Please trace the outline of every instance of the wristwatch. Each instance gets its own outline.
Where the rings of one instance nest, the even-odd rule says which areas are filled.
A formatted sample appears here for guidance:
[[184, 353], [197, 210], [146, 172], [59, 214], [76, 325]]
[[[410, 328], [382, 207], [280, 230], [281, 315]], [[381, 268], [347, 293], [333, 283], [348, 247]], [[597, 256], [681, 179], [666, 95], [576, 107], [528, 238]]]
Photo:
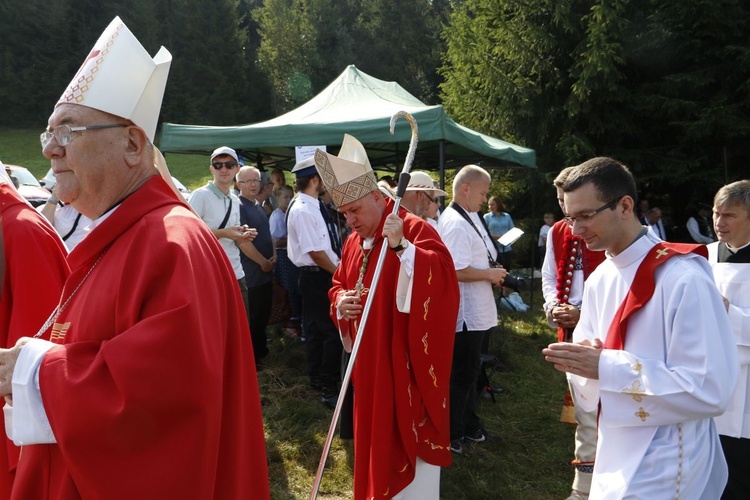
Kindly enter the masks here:
[[404, 250], [408, 247], [409, 242], [408, 241], [405, 237], [402, 237], [397, 246], [393, 247], [388, 246], [392, 251], [397, 252]]

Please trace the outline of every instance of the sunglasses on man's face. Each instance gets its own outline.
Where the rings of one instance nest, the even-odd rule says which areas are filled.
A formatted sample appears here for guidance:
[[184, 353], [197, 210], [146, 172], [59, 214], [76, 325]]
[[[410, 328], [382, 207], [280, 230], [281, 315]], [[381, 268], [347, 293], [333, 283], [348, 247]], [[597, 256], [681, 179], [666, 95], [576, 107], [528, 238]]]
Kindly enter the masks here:
[[231, 169], [235, 168], [238, 164], [236, 161], [227, 161], [225, 162], [212, 162], [211, 166], [215, 169], [219, 170], [224, 167], [224, 168]]

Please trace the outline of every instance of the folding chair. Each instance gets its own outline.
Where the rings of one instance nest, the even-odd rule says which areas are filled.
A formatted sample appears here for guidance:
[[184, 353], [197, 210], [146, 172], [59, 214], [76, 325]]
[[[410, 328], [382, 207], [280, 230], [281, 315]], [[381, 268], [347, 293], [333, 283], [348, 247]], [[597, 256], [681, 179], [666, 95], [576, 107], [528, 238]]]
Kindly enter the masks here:
[[482, 393], [486, 391], [490, 394], [492, 401], [495, 402], [495, 395], [491, 381], [492, 377], [496, 371], [499, 363], [498, 357], [490, 354], [480, 354], [479, 396], [481, 397]]

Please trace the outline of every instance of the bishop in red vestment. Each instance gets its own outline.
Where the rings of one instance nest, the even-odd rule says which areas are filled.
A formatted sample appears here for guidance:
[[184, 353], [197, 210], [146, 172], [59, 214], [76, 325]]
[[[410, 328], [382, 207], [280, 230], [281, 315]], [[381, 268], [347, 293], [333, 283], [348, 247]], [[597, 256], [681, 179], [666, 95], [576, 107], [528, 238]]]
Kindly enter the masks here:
[[41, 137], [42, 151], [56, 176], [58, 197], [92, 220], [92, 232], [67, 256], [71, 272], [64, 285], [58, 307], [48, 320], [50, 340], [21, 338], [12, 349], [0, 349], [0, 396], [12, 396], [12, 411], [5, 430], [22, 449], [11, 497], [17, 499], [189, 499], [262, 499], [270, 497], [261, 410], [251, 339], [238, 284], [224, 251], [213, 233], [166, 183], [172, 181], [165, 166], [159, 178], [154, 167], [159, 155], [152, 144], [172, 55], [163, 47], [153, 59], [118, 17], [106, 29], [58, 102]]
[[[398, 216], [392, 214], [393, 202], [376, 190], [362, 192], [360, 199], [347, 196], [353, 190], [326, 184], [354, 232], [346, 241], [330, 292], [332, 318], [339, 328], [345, 347], [350, 348], [356, 336], [362, 308], [367, 301], [373, 301], [353, 370], [352, 381], [354, 392], [354, 499], [391, 498], [414, 481], [417, 458], [436, 466], [448, 466], [451, 462], [449, 420], [449, 387], [455, 325], [459, 302], [458, 285], [451, 256], [433, 227], [420, 218], [400, 208]], [[388, 247], [375, 295], [370, 294], [378, 255], [383, 245]], [[411, 253], [413, 268], [408, 286], [404, 279], [402, 258]], [[316, 162], [320, 173], [326, 158], [318, 157]], [[324, 180], [332, 177], [321, 174]]]
[[52, 326], [52, 341], [60, 345], [48, 350], [38, 371], [41, 396], [57, 444], [24, 445], [12, 498], [181, 498], [252, 499], [269, 497], [267, 468], [261, 410], [250, 335], [237, 284], [223, 250], [208, 228], [176, 197], [162, 179], [156, 175], [129, 197], [75, 248], [69, 257], [71, 275], [64, 286], [63, 299], [74, 296]]
[[[0, 343], [3, 348], [13, 346], [20, 337], [34, 335], [40, 329], [49, 312], [53, 310], [59, 299], [63, 284], [68, 274], [68, 266], [65, 259], [66, 251], [61, 240], [49, 223], [27, 203], [11, 185], [0, 181], [0, 220], [2, 224], [2, 235], [5, 271], [2, 280], [2, 294], [0, 298]], [[20, 449], [10, 441], [3, 431], [0, 449], [0, 498], [9, 498]]]

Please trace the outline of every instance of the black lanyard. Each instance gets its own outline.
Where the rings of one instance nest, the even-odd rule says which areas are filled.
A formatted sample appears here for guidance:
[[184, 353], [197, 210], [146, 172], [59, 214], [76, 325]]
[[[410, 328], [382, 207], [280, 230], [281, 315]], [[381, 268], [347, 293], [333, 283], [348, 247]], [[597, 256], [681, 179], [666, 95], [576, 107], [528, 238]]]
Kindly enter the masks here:
[[[461, 215], [472, 227], [477, 233], [480, 237], [484, 245], [487, 252], [488, 257], [488, 261], [493, 265], [496, 261], [492, 256], [489, 250], [486, 245], [484, 237], [463, 208], [459, 205], [452, 201], [448, 206], [453, 209]], [[500, 254], [499, 250], [495, 241], [491, 236], [488, 228], [484, 219], [480, 216], [479, 218], [487, 234], [492, 241], [498, 255]]]

